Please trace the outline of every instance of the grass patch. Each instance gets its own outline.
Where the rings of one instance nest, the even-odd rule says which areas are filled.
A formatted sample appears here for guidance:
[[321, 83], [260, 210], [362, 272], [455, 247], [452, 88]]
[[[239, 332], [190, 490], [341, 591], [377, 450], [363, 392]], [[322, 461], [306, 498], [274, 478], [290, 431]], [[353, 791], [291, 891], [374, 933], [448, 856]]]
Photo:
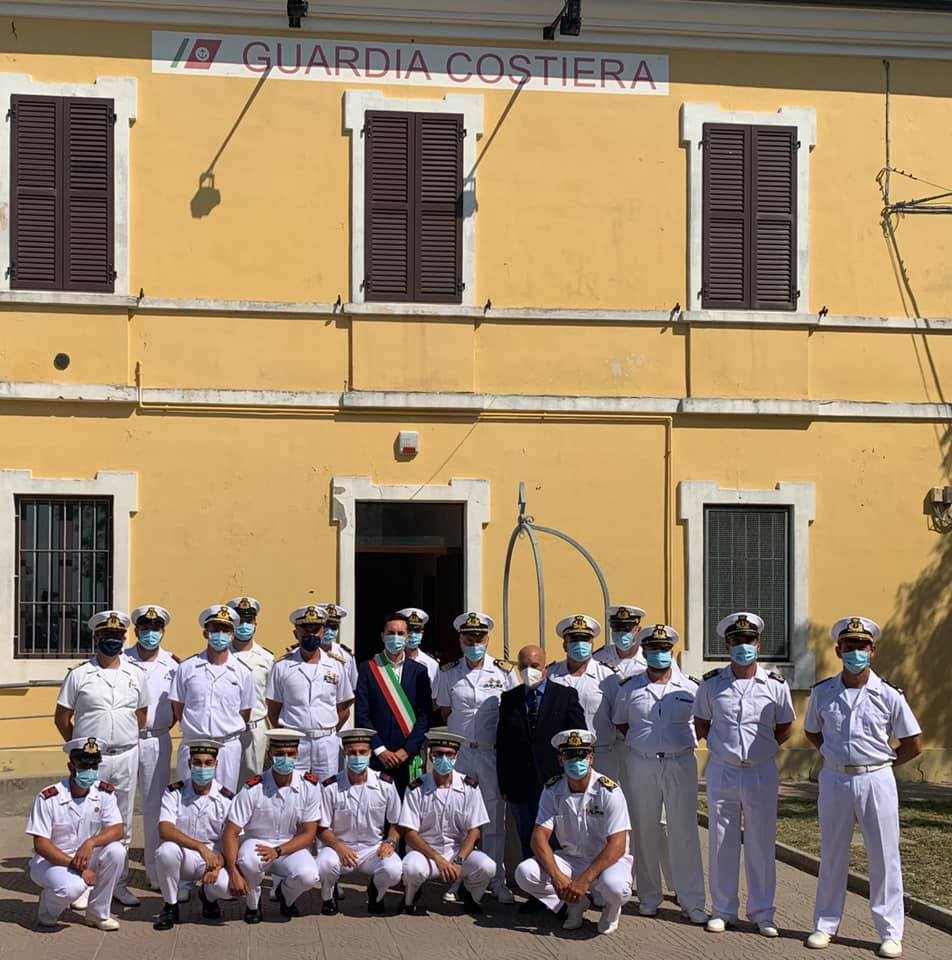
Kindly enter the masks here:
[[[952, 910], [952, 888], [949, 884], [949, 852], [952, 847], [952, 800], [929, 798], [903, 798], [900, 803], [900, 854], [902, 859], [905, 893]], [[815, 802], [809, 799], [784, 797], [779, 800], [777, 837], [778, 841], [818, 856], [820, 852], [820, 835]], [[850, 870], [868, 877], [868, 860], [860, 831], [856, 828], [850, 857]], [[706, 795], [699, 795], [699, 809], [707, 811]]]

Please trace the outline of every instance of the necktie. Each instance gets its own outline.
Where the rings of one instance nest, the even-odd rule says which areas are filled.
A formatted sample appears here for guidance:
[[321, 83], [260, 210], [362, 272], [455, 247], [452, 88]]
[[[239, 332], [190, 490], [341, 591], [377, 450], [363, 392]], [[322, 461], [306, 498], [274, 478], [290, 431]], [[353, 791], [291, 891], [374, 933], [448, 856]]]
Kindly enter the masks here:
[[538, 694], [537, 690], [533, 689], [528, 692], [527, 713], [527, 717], [530, 729], [534, 731], [538, 718]]

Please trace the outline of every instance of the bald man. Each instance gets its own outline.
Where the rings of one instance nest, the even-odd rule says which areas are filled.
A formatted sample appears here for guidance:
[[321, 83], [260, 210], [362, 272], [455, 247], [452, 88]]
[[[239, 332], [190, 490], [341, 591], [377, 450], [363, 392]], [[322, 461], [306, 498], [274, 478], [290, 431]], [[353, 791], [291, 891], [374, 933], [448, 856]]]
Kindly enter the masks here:
[[576, 691], [572, 688], [546, 681], [546, 652], [537, 646], [526, 646], [519, 651], [517, 660], [519, 685], [503, 693], [500, 700], [496, 745], [497, 765], [500, 793], [510, 804], [521, 842], [524, 859], [532, 856], [530, 842], [542, 789], [547, 780], [561, 773], [557, 751], [551, 745], [551, 738], [560, 731], [586, 727], [585, 716]]

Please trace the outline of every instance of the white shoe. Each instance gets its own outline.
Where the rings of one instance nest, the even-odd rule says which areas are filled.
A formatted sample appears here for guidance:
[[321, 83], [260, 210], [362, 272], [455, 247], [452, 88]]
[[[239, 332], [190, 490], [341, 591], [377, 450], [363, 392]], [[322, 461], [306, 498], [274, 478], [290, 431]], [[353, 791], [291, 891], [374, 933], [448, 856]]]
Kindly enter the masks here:
[[89, 926], [93, 927], [102, 931], [115, 931], [119, 929], [119, 922], [111, 916], [104, 918], [89, 917], [88, 915], [84, 917], [84, 923]]
[[59, 924], [59, 919], [46, 911], [41, 900], [38, 907], [37, 926], [47, 928], [57, 927]]
[[602, 911], [597, 927], [599, 933], [607, 935], [612, 933], [618, 929], [621, 912], [621, 904], [613, 906], [605, 906]]
[[446, 889], [442, 895], [442, 902], [447, 903], [456, 903], [460, 902], [456, 892], [451, 886], [450, 888]]
[[[117, 901], [124, 906], [129, 907], [136, 907], [140, 905], [140, 901], [128, 888], [125, 883], [119, 883], [115, 888], [113, 895], [113, 899]], [[114, 929], [112, 928], [102, 928], [105, 929]]]
[[763, 936], [769, 938], [775, 938], [779, 937], [779, 929], [772, 923], [761, 922], [757, 924], [758, 931]]
[[828, 947], [831, 941], [831, 936], [823, 931], [815, 931], [810, 934], [805, 943], [808, 948], [815, 949], [824, 949]]
[[707, 921], [705, 928], [708, 932], [717, 933], [723, 933], [726, 929], [728, 925], [728, 921], [720, 917], [715, 916]]
[[269, 898], [271, 902], [278, 902], [278, 891], [281, 883], [273, 880]]
[[561, 927], [565, 930], [573, 930], [581, 928], [583, 924], [583, 917], [587, 904], [583, 899], [578, 902], [567, 904], [567, 915]]
[[896, 958], [902, 955], [902, 947], [901, 942], [895, 939], [886, 939], [881, 944], [878, 951], [878, 956], [886, 958]]
[[696, 908], [689, 911], [682, 911], [682, 917], [689, 920], [692, 924], [699, 925], [706, 925], [709, 919], [709, 916], [705, 910], [701, 908]]
[[639, 915], [643, 917], [656, 917], [658, 913], [658, 907], [649, 907], [639, 903]]
[[88, 901], [90, 896], [91, 890], [88, 886], [85, 890], [71, 905], [71, 908], [78, 911], [85, 911], [88, 905]]
[[498, 903], [515, 903], [515, 898], [512, 892], [505, 883], [500, 883], [492, 886], [492, 893]]

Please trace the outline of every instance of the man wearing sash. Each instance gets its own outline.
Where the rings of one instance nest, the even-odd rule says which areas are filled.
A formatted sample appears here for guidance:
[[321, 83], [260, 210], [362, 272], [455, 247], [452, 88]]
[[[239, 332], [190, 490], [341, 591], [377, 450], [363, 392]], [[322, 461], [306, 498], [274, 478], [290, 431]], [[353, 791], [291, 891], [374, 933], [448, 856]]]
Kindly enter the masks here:
[[409, 631], [406, 617], [392, 613], [385, 622], [382, 634], [383, 652], [359, 665], [356, 694], [355, 721], [357, 727], [374, 729], [376, 733], [372, 741], [373, 769], [391, 774], [401, 798], [410, 779], [419, 778], [422, 767], [421, 751], [432, 702], [432, 693], [428, 672], [423, 665], [406, 657], [405, 653]]

